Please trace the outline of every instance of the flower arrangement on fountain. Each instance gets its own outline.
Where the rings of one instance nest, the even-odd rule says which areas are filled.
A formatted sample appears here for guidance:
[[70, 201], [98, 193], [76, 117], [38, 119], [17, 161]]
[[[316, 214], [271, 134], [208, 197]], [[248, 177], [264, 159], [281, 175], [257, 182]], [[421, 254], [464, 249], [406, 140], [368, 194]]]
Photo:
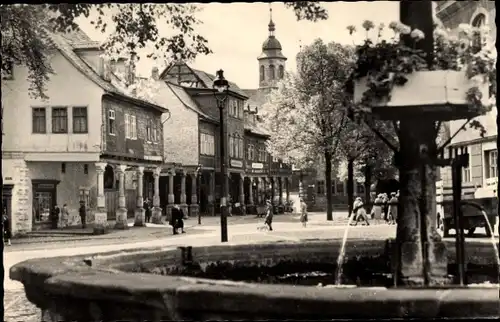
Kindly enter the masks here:
[[[356, 82], [365, 77], [367, 86], [359, 105], [360, 111], [369, 111], [374, 102], [388, 101], [395, 86], [403, 86], [407, 83], [409, 75], [415, 72], [441, 70], [465, 72], [463, 73], [478, 86], [472, 86], [464, 93], [469, 104], [469, 110], [482, 114], [490, 110], [494, 102], [496, 86], [496, 50], [494, 44], [489, 38], [487, 28], [475, 28], [467, 24], [460, 25], [457, 32], [453, 32], [442, 27], [440, 23], [434, 24], [434, 55], [431, 67], [426, 60], [426, 55], [422, 50], [417, 48], [418, 42], [422, 41], [426, 36], [421, 30], [412, 28], [399, 22], [391, 22], [388, 27], [393, 33], [393, 37], [388, 40], [380, 38], [385, 30], [384, 23], [376, 27], [372, 21], [366, 20], [362, 25], [366, 35], [364, 42], [356, 46], [357, 60], [353, 77]], [[480, 86], [490, 82], [490, 101], [486, 105]], [[352, 36], [356, 31], [356, 27], [351, 25], [346, 28]], [[370, 36], [374, 31], [378, 34], [375, 42]], [[409, 37], [411, 42], [402, 40]], [[412, 41], [414, 46], [409, 45]]]

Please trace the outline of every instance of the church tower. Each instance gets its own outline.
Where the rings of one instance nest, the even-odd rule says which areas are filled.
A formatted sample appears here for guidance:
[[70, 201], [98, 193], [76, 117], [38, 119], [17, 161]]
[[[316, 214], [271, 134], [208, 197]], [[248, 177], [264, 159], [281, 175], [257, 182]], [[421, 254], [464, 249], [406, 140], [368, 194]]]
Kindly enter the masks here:
[[270, 8], [270, 21], [268, 26], [269, 34], [268, 38], [264, 42], [262, 46], [262, 54], [258, 57], [259, 71], [259, 90], [269, 90], [276, 87], [279, 80], [284, 79], [286, 57], [282, 54], [282, 47], [275, 35], [275, 25], [272, 19], [272, 8]]

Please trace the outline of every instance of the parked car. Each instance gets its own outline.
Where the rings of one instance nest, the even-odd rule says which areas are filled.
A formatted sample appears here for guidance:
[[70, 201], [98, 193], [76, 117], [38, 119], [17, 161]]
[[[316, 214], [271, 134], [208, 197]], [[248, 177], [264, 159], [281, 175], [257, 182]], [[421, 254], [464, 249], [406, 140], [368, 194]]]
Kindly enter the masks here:
[[[464, 218], [463, 225], [468, 237], [472, 237], [474, 235], [476, 228], [481, 227], [485, 229], [487, 237], [491, 237], [496, 224], [498, 215], [497, 210], [498, 201], [497, 198], [483, 198], [479, 199], [461, 200], [461, 210]], [[437, 217], [439, 230], [442, 230], [444, 237], [449, 237], [449, 230], [454, 229], [453, 204], [453, 200], [447, 200], [437, 203]], [[490, 222], [490, 227], [486, 222], [486, 218]]]

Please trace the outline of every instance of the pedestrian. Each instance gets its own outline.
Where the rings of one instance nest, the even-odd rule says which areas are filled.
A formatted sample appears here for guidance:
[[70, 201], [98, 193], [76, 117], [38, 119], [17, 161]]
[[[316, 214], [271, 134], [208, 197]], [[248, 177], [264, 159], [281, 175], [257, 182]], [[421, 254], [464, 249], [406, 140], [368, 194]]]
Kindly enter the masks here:
[[86, 227], [86, 207], [85, 202], [84, 200], [80, 200], [79, 212], [80, 220], [81, 218], [82, 229], [85, 229]]
[[304, 228], [305, 227], [306, 227], [308, 219], [307, 206], [302, 197], [300, 199], [300, 211], [301, 213], [300, 220]]
[[59, 218], [60, 214], [60, 209], [57, 204], [56, 204], [50, 214], [51, 226], [52, 229], [57, 229], [58, 227]]
[[10, 221], [7, 214], [7, 210], [6, 207], [3, 207], [3, 219], [2, 217], [3, 225], [3, 240], [5, 245], [5, 243], [9, 246], [11, 246], [11, 236]]
[[68, 226], [69, 217], [69, 213], [66, 202], [64, 205], [63, 203], [63, 207], [61, 210], [60, 226], [63, 228]]
[[382, 219], [382, 205], [383, 207], [382, 198], [382, 194], [378, 194], [374, 201], [374, 207], [373, 205], [371, 216], [372, 214], [372, 219]]
[[143, 202], [143, 207], [145, 210], [145, 222], [148, 223], [150, 222], [152, 213], [151, 210], [151, 205], [148, 198], [145, 198]]
[[355, 226], [357, 225], [359, 221], [363, 220], [366, 224], [367, 226], [370, 225], [367, 214], [365, 207], [364, 209], [364, 204], [361, 198], [362, 197], [357, 197], [353, 205], [353, 215], [356, 216], [352, 219], [354, 220], [354, 224], [351, 223], [351, 225]]
[[184, 228], [184, 222], [183, 220], [184, 216], [183, 211], [177, 203], [172, 209], [172, 213], [170, 225], [173, 227], [173, 233], [174, 235], [178, 234], [178, 231], [180, 227], [182, 233], [185, 233]]
[[395, 225], [397, 221], [398, 215], [398, 207], [399, 201], [397, 195], [397, 193], [393, 192], [391, 194], [391, 198], [389, 202], [389, 224]]
[[389, 199], [387, 193], [383, 193], [382, 196], [382, 209], [384, 216], [384, 220], [387, 222], [389, 222], [388, 217], [388, 205]]
[[272, 204], [270, 200], [267, 200], [266, 203], [266, 212], [265, 223], [268, 227], [270, 231], [273, 231], [272, 225], [273, 215], [273, 208]]

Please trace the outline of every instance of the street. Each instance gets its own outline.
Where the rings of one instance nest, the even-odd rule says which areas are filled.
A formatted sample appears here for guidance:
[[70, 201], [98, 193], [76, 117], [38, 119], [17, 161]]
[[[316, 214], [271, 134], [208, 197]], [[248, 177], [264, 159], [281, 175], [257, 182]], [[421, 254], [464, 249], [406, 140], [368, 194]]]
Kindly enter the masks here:
[[[108, 240], [91, 239], [86, 241], [78, 241], [63, 243], [47, 243], [14, 247], [4, 254], [4, 261], [5, 277], [4, 282], [5, 296], [4, 300], [5, 316], [5, 321], [35, 321], [39, 316], [39, 311], [28, 302], [25, 298], [22, 284], [8, 279], [8, 273], [10, 268], [17, 263], [33, 258], [77, 255], [145, 247], [153, 247], [169, 245], [173, 247], [181, 245], [203, 246], [220, 244], [220, 228], [217, 218], [210, 218], [203, 224], [198, 226], [195, 219], [188, 219], [187, 224], [187, 234], [171, 235], [170, 227], [165, 227], [164, 237], [143, 241], [134, 238], [129, 241], [121, 240], [115, 242]], [[273, 226], [274, 231], [262, 231], [257, 229], [263, 220], [249, 217], [232, 217], [228, 228], [229, 236], [229, 244], [254, 243], [280, 241], [297, 241], [308, 239], [342, 238], [346, 227], [344, 216], [337, 215], [333, 222], [326, 222], [324, 214], [312, 214], [307, 227], [303, 228], [299, 222], [291, 216], [287, 218], [278, 216]], [[395, 237], [395, 226], [375, 223], [369, 226], [361, 226], [349, 227], [348, 239], [358, 239], [362, 238], [383, 239]], [[147, 229], [158, 229], [157, 225], [150, 225]], [[347, 245], [347, 254], [350, 249]]]

